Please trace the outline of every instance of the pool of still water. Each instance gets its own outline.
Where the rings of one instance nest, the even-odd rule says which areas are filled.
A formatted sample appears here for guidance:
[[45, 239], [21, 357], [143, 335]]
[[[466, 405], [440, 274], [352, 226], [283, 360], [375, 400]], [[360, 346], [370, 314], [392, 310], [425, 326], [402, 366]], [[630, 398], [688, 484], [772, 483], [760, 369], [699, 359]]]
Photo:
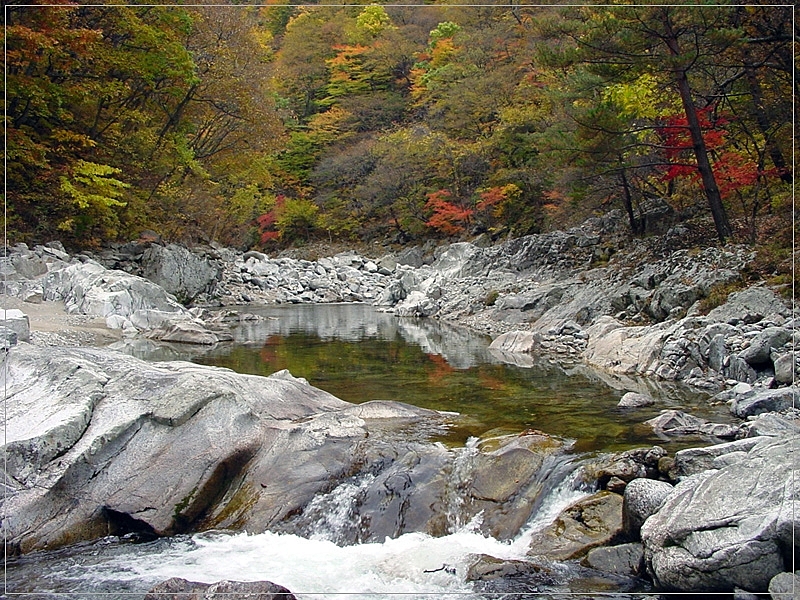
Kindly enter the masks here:
[[[643, 380], [620, 381], [578, 363], [566, 367], [547, 360], [524, 356], [527, 367], [509, 363], [509, 357], [489, 350], [490, 337], [430, 319], [398, 318], [363, 304], [340, 304], [336, 305], [278, 305], [246, 308], [263, 319], [241, 323], [233, 331], [235, 339], [198, 354], [199, 349], [161, 346], [138, 354], [149, 359], [187, 358], [201, 364], [226, 367], [242, 373], [266, 375], [285, 369], [348, 402], [359, 403], [372, 400], [395, 400], [430, 409], [455, 412], [461, 415], [445, 441], [449, 445], [461, 445], [470, 437], [532, 429], [574, 441], [575, 452], [616, 451], [649, 444], [660, 444], [671, 452], [687, 445], [698, 445], [699, 438], [675, 440], [659, 437], [643, 422], [672, 407], [723, 423], [731, 420], [727, 407], [709, 407], [706, 394], [680, 386], [659, 386]], [[659, 401], [652, 408], [622, 409], [616, 406], [624, 392], [645, 390]]]

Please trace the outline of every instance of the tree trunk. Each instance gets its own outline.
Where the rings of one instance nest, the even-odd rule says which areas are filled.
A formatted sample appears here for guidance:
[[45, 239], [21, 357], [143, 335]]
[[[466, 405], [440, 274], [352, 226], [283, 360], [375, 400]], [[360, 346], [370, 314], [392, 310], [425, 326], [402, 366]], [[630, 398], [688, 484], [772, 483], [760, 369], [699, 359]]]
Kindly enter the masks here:
[[780, 178], [790, 185], [793, 181], [793, 174], [780, 149], [775, 142], [770, 132], [771, 124], [765, 109], [760, 83], [757, 77], [753, 61], [747, 48], [743, 48], [743, 60], [745, 67], [745, 74], [753, 100], [753, 110], [756, 121], [765, 139], [766, 148], [774, 165], [778, 170]]
[[[677, 66], [675, 70], [676, 82], [686, 116], [698, 169], [701, 176], [702, 185], [713, 217], [718, 237], [722, 243], [733, 234], [712, 169], [698, 116], [697, 110], [692, 97], [692, 93], [685, 66]], [[672, 27], [668, 14], [664, 16], [665, 34], [664, 40], [671, 54], [677, 58], [681, 55], [677, 36]]]

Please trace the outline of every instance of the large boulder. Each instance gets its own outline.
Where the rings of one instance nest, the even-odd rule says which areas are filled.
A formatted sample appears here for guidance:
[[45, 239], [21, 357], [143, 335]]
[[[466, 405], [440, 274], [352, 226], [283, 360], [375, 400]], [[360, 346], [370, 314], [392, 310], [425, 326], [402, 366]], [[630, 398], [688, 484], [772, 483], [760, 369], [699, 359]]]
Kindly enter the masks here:
[[754, 287], [730, 294], [725, 303], [711, 310], [708, 314], [709, 320], [732, 324], [747, 323], [756, 323], [770, 315], [776, 314], [786, 316], [790, 313], [785, 304], [769, 289], [762, 287]]
[[489, 348], [493, 350], [498, 350], [504, 352], [519, 353], [532, 352], [538, 345], [537, 335], [529, 331], [515, 330], [502, 334], [492, 341]]
[[214, 286], [221, 277], [221, 269], [213, 264], [207, 257], [192, 252], [182, 246], [171, 244], [164, 246], [153, 244], [146, 249], [142, 256], [142, 275], [146, 278], [162, 287], [169, 293], [174, 295], [184, 303], [190, 302], [201, 293], [213, 291]]
[[224, 524], [257, 520], [264, 525], [302, 507], [316, 492], [329, 486], [331, 477], [352, 467], [354, 443], [367, 437], [365, 421], [341, 412], [351, 405], [297, 380], [240, 375], [228, 370], [181, 363], [146, 363], [131, 357], [99, 349], [35, 348], [23, 343], [9, 352], [7, 370], [6, 456], [8, 477], [16, 491], [4, 500], [2, 528], [11, 548], [18, 552], [61, 545], [108, 534], [134, 532], [161, 535]]
[[623, 496], [623, 530], [626, 536], [632, 539], [638, 539], [642, 524], [652, 515], [656, 513], [673, 491], [673, 486], [667, 482], [644, 478], [632, 480], [626, 487]]
[[107, 269], [97, 263], [91, 261], [83, 263], [73, 263], [63, 268], [52, 271], [43, 279], [43, 300], [64, 301], [67, 312], [105, 317], [116, 315], [128, 317], [137, 311], [143, 309], [182, 314], [189, 312], [161, 287], [143, 278], [120, 271]]
[[737, 397], [731, 405], [731, 411], [736, 417], [744, 418], [768, 412], [781, 411], [785, 410], [797, 405], [798, 393], [798, 387], [793, 387], [763, 390], [754, 394], [741, 396]]
[[799, 540], [795, 538], [800, 512], [800, 486], [795, 478], [788, 476], [797, 466], [797, 456], [800, 451], [800, 435], [775, 439], [760, 440], [739, 460], [717, 470], [707, 470], [681, 481], [658, 512], [647, 519], [641, 530], [647, 571], [659, 587], [666, 590], [701, 592], [730, 592], [737, 588], [753, 592], [766, 592], [771, 579], [785, 569]]
[[792, 339], [792, 330], [782, 327], [767, 327], [756, 335], [751, 341], [749, 346], [740, 353], [739, 357], [753, 367], [758, 367], [771, 364], [770, 351], [776, 348], [779, 348]]

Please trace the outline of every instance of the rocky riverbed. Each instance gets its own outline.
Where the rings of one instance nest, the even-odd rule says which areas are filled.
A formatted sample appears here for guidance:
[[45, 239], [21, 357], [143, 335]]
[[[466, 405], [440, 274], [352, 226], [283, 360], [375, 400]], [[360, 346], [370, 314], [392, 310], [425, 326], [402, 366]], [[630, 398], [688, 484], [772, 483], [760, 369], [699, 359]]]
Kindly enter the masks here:
[[[349, 478], [372, 476], [363, 491], [364, 507], [381, 506], [385, 519], [373, 519], [357, 533], [359, 542], [410, 531], [447, 532], [446, 518], [429, 507], [445, 504], [455, 492], [445, 474], [455, 469], [453, 454], [420, 438], [400, 441], [392, 432], [409, 421], [435, 428], [444, 416], [394, 403], [353, 407], [285, 374], [265, 379], [180, 362], [154, 366], [94, 346], [139, 335], [179, 343], [213, 344], [230, 338], [231, 315], [218, 307], [253, 303], [368, 302], [400, 316], [426, 316], [461, 324], [493, 334], [492, 351], [517, 365], [540, 353], [566, 363], [583, 363], [622, 378], [633, 374], [707, 389], [710, 402], [728, 403], [738, 425], [707, 423], [681, 411], [666, 411], [649, 425], [666, 435], [702, 434], [730, 442], [669, 455], [657, 447], [602, 458], [584, 477], [596, 485], [598, 493], [569, 508], [532, 543], [531, 554], [554, 560], [581, 560], [593, 568], [646, 576], [663, 590], [781, 592], [793, 576], [794, 530], [800, 487], [785, 475], [797, 466], [797, 318], [774, 291], [761, 284], [738, 290], [708, 311], [702, 302], [720, 285], [735, 283], [752, 257], [749, 248], [670, 249], [670, 239], [620, 241], [611, 219], [596, 219], [574, 229], [494, 244], [458, 243], [433, 249], [413, 248], [369, 258], [350, 251], [312, 261], [211, 247], [194, 250], [140, 240], [95, 254], [69, 255], [60, 244], [13, 248], [0, 266], [7, 368], [7, 469], [3, 527], [12, 549], [22, 552], [90, 539], [110, 530], [139, 535], [163, 535], [212, 527], [234, 527], [257, 531], [303, 524], [297, 517], [314, 496]], [[512, 536], [537, 502], [537, 473], [549, 456], [565, 451], [557, 440], [531, 433], [475, 450], [463, 494], [464, 520], [484, 512], [483, 531], [500, 539]], [[480, 559], [470, 575], [477, 581], [522, 574], [525, 568]], [[629, 411], [650, 399], [635, 393], [622, 398]], [[237, 432], [222, 444], [218, 435]], [[399, 484], [414, 480], [413, 491]]]

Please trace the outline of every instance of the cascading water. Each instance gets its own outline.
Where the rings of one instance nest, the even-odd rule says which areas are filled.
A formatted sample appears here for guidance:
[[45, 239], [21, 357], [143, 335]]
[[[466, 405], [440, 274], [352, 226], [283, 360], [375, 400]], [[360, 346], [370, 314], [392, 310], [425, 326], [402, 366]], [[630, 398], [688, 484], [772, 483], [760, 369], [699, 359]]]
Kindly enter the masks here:
[[312, 540], [326, 540], [342, 546], [351, 540], [360, 540], [361, 516], [358, 510], [359, 495], [363, 493], [375, 480], [375, 475], [368, 473], [340, 484], [329, 493], [317, 495], [304, 510], [298, 522], [298, 528]]
[[572, 504], [596, 491], [596, 484], [583, 477], [581, 463], [574, 455], [564, 454], [555, 454], [547, 457], [537, 475], [537, 479], [541, 480], [541, 492], [533, 507], [531, 518], [516, 537], [513, 545], [527, 547], [532, 535], [554, 521], [560, 512]]
[[469, 482], [469, 477], [473, 469], [474, 458], [478, 453], [478, 438], [470, 437], [463, 448], [454, 449], [454, 458], [445, 493], [445, 506], [448, 528], [448, 532], [453, 533], [458, 531], [466, 526], [465, 517], [465, 489]]
[[[542, 479], [542, 496], [530, 521], [512, 542], [503, 542], [479, 533], [480, 514], [465, 524], [460, 502], [451, 497], [453, 531], [439, 538], [422, 533], [409, 533], [380, 542], [337, 545], [336, 540], [348, 539], [359, 523], [358, 498], [375, 480], [375, 475], [363, 474], [343, 483], [331, 491], [312, 500], [297, 523], [304, 535], [268, 532], [259, 534], [211, 532], [158, 540], [144, 544], [129, 544], [110, 538], [76, 548], [11, 561], [7, 572], [10, 592], [38, 591], [111, 594], [124, 591], [128, 600], [131, 593], [144, 592], [157, 582], [173, 577], [209, 583], [223, 579], [245, 581], [268, 580], [286, 587], [302, 600], [336, 598], [345, 593], [350, 598], [367, 598], [371, 594], [407, 594], [422, 600], [455, 593], [464, 598], [477, 599], [485, 598], [466, 580], [468, 568], [479, 554], [503, 560], [526, 560], [531, 533], [551, 522], [562, 508], [593, 491], [582, 482], [579, 463], [566, 454], [549, 457], [537, 476]], [[472, 439], [468, 447], [455, 452], [451, 480], [456, 491], [464, 484], [454, 478], [469, 475], [472, 457], [477, 453], [477, 441]]]

